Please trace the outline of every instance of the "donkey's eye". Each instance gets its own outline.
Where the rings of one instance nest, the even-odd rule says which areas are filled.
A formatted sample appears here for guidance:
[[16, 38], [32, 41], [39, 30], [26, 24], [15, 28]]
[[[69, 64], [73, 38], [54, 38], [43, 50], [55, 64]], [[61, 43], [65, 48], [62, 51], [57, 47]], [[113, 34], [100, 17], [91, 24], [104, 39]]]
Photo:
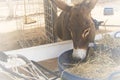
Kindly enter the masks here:
[[87, 28], [87, 30], [86, 28], [82, 34], [83, 39], [84, 38], [88, 36], [90, 31], [90, 28]]

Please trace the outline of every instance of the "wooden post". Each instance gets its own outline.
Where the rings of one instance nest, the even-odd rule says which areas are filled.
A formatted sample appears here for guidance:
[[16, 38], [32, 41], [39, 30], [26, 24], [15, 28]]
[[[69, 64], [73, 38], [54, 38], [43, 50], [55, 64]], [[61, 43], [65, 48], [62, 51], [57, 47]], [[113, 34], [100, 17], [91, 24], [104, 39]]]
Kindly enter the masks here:
[[14, 5], [12, 0], [7, 0], [7, 3], [9, 11], [9, 16], [7, 17], [12, 18], [14, 17]]

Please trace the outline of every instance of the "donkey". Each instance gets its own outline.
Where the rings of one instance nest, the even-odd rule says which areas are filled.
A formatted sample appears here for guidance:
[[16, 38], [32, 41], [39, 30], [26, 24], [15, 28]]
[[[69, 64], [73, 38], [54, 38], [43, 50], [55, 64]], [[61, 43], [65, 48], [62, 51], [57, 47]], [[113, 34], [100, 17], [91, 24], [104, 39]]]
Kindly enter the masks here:
[[77, 60], [85, 60], [88, 54], [87, 51], [88, 53], [88, 48], [90, 44], [94, 42], [95, 34], [95, 26], [93, 21], [91, 17], [91, 11], [94, 7], [97, 2], [97, 0], [84, 0], [80, 3], [73, 6], [70, 6], [60, 0], [51, 0], [56, 6], [62, 10], [61, 14], [59, 16], [56, 21], [54, 26], [55, 28], [55, 32], [58, 37], [63, 40], [68, 40], [72, 39], [73, 43], [73, 48], [74, 48], [73, 50], [72, 57]]

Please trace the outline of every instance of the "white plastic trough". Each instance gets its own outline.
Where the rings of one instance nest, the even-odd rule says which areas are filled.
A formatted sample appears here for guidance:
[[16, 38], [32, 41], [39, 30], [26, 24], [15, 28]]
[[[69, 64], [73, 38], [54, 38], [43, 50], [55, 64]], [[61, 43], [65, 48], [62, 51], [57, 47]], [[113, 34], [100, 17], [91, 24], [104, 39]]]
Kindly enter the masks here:
[[[60, 54], [68, 50], [73, 48], [72, 45], [73, 47], [72, 42], [70, 39], [69, 41], [65, 41], [51, 44], [43, 45], [38, 46], [29, 48], [22, 49], [10, 51], [4, 52], [7, 54], [20, 54], [26, 57], [30, 60], [39, 61], [41, 61], [54, 58], [58, 57]], [[95, 39], [96, 40], [98, 40], [102, 38], [102, 35], [97, 35]], [[108, 34], [112, 35], [110, 36], [114, 36], [115, 32], [112, 32]]]
[[20, 54], [26, 57], [30, 60], [39, 61], [41, 61], [54, 58], [58, 57], [60, 54], [67, 50], [72, 49], [72, 41], [71, 40], [67, 41], [66, 41], [54, 43], [50, 44], [37, 46], [28, 48], [27, 48], [16, 50], [4, 52], [7, 54], [12, 54], [12, 55], [16, 54]]

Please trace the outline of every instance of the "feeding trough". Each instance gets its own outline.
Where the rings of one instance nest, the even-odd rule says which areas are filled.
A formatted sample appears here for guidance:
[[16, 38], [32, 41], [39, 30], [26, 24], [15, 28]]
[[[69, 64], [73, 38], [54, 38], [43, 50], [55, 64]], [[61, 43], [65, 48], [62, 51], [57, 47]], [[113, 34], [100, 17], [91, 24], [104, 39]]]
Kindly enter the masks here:
[[82, 78], [76, 75], [70, 73], [64, 70], [69, 67], [67, 65], [67, 67], [62, 63], [66, 63], [71, 64], [72, 63], [70, 59], [70, 58], [72, 55], [73, 50], [70, 50], [63, 53], [63, 54], [59, 56], [58, 63], [59, 69], [61, 74], [61, 78], [64, 80], [90, 80], [88, 79]]
[[[59, 68], [61, 75], [62, 80], [92, 80], [92, 79], [80, 77], [80, 76], [73, 74], [65, 70], [66, 69], [70, 67], [71, 66], [67, 66], [63, 64], [65, 63], [68, 64], [72, 64], [71, 58], [70, 58], [72, 54], [72, 51], [74, 50], [70, 50], [63, 53], [63, 54], [59, 56], [58, 63]], [[113, 72], [115, 73], [111, 73], [108, 77], [108, 78], [104, 80], [118, 80], [120, 79], [120, 72]], [[102, 80], [97, 78], [96, 78], [95, 80]], [[119, 51], [120, 51], [120, 50], [119, 49]], [[115, 77], [116, 76], [118, 77]], [[118, 79], [116, 79], [116, 78], [117, 78]]]
[[[67, 70], [65, 70], [74, 66], [72, 66], [68, 64], [73, 64], [72, 58], [72, 54], [73, 50], [69, 50], [65, 52], [60, 55], [58, 59], [58, 65], [60, 72], [62, 80], [92, 80], [94, 79], [90, 79], [92, 78], [83, 77], [79, 75], [74, 74], [70, 72]], [[107, 76], [108, 77], [103, 80], [120, 80], [120, 71], [116, 71], [112, 72], [111, 70], [111, 73]], [[120, 53], [119, 55], [120, 49], [120, 47], [116, 48], [115, 48], [110, 51], [112, 51], [111, 55], [112, 54], [113, 59], [120, 61], [118, 60], [120, 57]], [[96, 47], [106, 48], [106, 46], [102, 45], [96, 45]], [[116, 37], [116, 35], [118, 39], [119, 32], [116, 32], [114, 35], [115, 39]], [[96, 77], [96, 79], [93, 80], [96, 80], [102, 80]], [[67, 64], [69, 65], [64, 65]], [[118, 59], [115, 59], [116, 58]]]

